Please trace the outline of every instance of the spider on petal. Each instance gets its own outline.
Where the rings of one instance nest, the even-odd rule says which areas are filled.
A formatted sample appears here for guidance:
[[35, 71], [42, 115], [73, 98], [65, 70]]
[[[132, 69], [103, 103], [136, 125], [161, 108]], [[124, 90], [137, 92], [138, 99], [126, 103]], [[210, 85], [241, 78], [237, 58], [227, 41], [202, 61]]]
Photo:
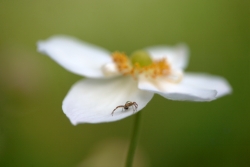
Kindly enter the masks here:
[[135, 102], [128, 101], [124, 104], [126, 105], [120, 105], [115, 108], [112, 112], [111, 115], [113, 116], [114, 111], [118, 108], [122, 107], [122, 112], [124, 108], [125, 110], [129, 109], [130, 105], [133, 109], [133, 113], [135, 111], [137, 111], [138, 104]]

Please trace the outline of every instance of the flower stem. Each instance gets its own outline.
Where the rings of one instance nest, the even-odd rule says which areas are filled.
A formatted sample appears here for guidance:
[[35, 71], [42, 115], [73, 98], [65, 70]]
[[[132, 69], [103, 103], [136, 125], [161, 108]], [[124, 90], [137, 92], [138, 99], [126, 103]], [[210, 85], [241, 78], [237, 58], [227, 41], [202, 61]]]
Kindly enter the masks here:
[[134, 156], [137, 144], [138, 138], [139, 127], [140, 121], [141, 111], [139, 112], [135, 115], [135, 119], [134, 126], [131, 139], [128, 152], [126, 162], [125, 167], [132, 167], [133, 161]]

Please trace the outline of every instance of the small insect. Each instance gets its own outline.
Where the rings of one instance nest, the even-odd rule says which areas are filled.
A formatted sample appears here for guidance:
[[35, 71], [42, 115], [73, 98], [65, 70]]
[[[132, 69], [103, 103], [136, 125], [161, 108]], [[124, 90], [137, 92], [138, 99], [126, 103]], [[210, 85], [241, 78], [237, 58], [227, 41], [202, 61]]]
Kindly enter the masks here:
[[138, 104], [135, 102], [128, 101], [124, 104], [126, 105], [121, 105], [116, 107], [112, 112], [111, 115], [113, 116], [114, 111], [118, 108], [122, 107], [122, 112], [124, 108], [125, 110], [129, 109], [130, 105], [133, 109], [133, 113], [135, 111], [137, 111]]

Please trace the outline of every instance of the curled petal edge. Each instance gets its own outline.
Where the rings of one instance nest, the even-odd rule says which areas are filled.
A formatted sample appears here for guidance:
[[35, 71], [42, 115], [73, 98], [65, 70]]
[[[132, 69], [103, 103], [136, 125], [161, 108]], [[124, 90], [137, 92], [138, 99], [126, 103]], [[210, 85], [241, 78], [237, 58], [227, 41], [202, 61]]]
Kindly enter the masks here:
[[171, 100], [188, 101], [201, 101], [199, 102], [206, 101], [210, 101], [216, 99], [216, 97], [217, 91], [215, 90], [204, 89], [183, 83], [183, 82], [178, 83], [168, 82], [167, 78], [162, 78], [154, 80], [150, 80], [150, 79], [144, 77], [140, 77], [138, 87], [140, 89], [150, 91], [158, 94], [166, 98]]

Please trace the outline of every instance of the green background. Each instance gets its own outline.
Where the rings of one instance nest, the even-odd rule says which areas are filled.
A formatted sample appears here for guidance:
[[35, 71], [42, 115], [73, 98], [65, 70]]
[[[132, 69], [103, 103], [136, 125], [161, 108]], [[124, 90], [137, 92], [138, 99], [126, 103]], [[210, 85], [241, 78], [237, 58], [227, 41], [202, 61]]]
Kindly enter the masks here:
[[103, 47], [111, 51], [123, 51], [130, 53], [135, 50], [149, 46], [163, 44], [174, 45], [180, 42], [184, 42], [189, 46], [191, 53], [190, 61], [187, 71], [204, 72], [223, 76], [229, 81], [233, 88], [233, 94], [208, 103], [202, 103], [170, 101], [156, 95], [143, 111], [139, 145], [140, 154], [136, 166], [159, 167], [163, 166], [180, 167], [190, 166], [195, 167], [250, 167], [250, 107], [249, 103], [250, 69], [250, 4], [248, 0], [129, 0], [45, 0], [41, 1], [23, 0], [0, 0], [0, 167], [73, 167], [92, 158], [92, 162], [81, 165], [88, 167], [123, 166], [124, 155], [127, 150], [126, 144], [130, 137], [134, 116], [117, 122], [101, 124], [83, 124], [73, 127], [61, 109], [62, 101], [72, 84], [82, 78], [65, 70], [46, 56], [36, 53], [36, 42], [56, 34], [66, 34]]

